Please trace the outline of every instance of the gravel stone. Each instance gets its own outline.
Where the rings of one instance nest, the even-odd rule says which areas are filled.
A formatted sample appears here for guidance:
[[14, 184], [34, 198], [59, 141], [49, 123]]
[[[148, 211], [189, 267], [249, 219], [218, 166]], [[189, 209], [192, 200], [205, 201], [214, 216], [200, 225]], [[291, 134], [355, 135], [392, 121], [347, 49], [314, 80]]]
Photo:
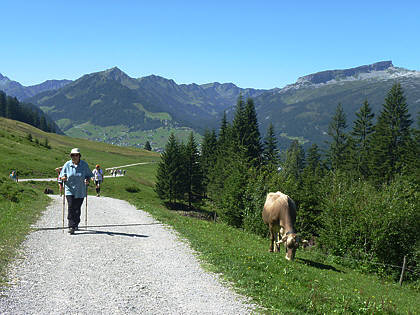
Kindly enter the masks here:
[[217, 275], [203, 270], [194, 252], [185, 241], [181, 241], [173, 229], [158, 222], [147, 213], [137, 209], [125, 201], [104, 197], [88, 197], [88, 227], [84, 229], [85, 204], [82, 205], [82, 219], [80, 229], [75, 235], [69, 235], [66, 230], [45, 228], [59, 228], [62, 224], [62, 197], [52, 195], [52, 203], [34, 227], [42, 229], [30, 233], [19, 252], [18, 258], [11, 265], [8, 272], [9, 284], [0, 295], [0, 314], [183, 314], [248, 314], [256, 311], [256, 307], [245, 298], [237, 294], [227, 285], [222, 283]]

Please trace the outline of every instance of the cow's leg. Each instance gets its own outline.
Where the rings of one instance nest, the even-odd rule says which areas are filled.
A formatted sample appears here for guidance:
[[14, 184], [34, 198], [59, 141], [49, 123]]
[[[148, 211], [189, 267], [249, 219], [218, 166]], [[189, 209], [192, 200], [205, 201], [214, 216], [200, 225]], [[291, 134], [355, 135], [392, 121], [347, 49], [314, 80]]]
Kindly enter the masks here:
[[272, 252], [273, 252], [274, 248], [275, 234], [274, 229], [273, 231], [273, 227], [270, 223], [269, 227], [270, 235], [270, 244], [269, 251]]
[[279, 237], [279, 227], [277, 225], [273, 225], [272, 228], [273, 234], [273, 238], [274, 252], [279, 252], [279, 246], [278, 241], [281, 240], [277, 237]]

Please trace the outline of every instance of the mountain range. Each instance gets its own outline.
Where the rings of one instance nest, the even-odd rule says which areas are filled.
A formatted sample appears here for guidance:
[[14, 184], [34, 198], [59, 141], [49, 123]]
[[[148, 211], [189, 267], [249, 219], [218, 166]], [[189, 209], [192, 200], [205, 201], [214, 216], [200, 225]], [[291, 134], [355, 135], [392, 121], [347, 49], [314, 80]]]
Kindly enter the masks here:
[[27, 98], [31, 97], [44, 91], [53, 90], [58, 89], [62, 87], [73, 81], [69, 80], [48, 80], [42, 83], [36, 85], [28, 86], [24, 86], [18, 82], [9, 79], [8, 77], [4, 76], [0, 73], [0, 89], [7, 94], [16, 97], [20, 101], [24, 100]]
[[184, 84], [176, 84], [173, 80], [154, 75], [138, 78], [132, 78], [116, 67], [103, 71], [84, 75], [75, 81], [63, 80], [51, 80], [35, 86], [25, 87], [0, 75], [0, 89], [38, 106], [50, 116], [66, 134], [91, 139], [131, 145], [148, 141], [155, 142], [155, 147], [161, 146], [165, 137], [160, 131], [166, 130], [190, 128], [201, 134], [206, 128], [218, 128], [224, 110], [230, 118], [239, 95], [253, 98], [255, 103], [262, 134], [264, 135], [269, 123], [273, 123], [278, 139], [280, 148], [286, 148], [292, 139], [297, 139], [306, 144], [314, 142], [320, 145], [329, 138], [326, 134], [328, 126], [338, 104], [342, 104], [350, 128], [355, 117], [355, 113], [367, 98], [375, 114], [379, 113], [387, 93], [394, 82], [400, 82], [404, 90], [412, 117], [415, 118], [420, 109], [420, 72], [396, 67], [389, 60], [349, 69], [324, 71], [300, 77], [295, 83], [282, 88], [274, 88], [269, 90], [253, 89], [242, 89], [232, 83]]

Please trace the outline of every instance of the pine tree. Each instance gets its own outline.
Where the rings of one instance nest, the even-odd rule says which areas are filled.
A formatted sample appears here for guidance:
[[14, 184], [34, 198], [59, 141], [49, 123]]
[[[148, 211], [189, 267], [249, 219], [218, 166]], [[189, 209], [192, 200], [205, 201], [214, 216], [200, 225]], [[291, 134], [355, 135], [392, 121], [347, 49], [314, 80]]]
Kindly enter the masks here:
[[331, 169], [336, 170], [344, 167], [347, 161], [348, 146], [347, 137], [345, 130], [347, 126], [346, 122], [346, 118], [341, 104], [338, 104], [335, 114], [332, 119], [329, 126], [328, 131], [328, 135], [332, 138], [331, 142], [327, 142], [329, 145], [328, 157], [331, 164]]
[[400, 173], [405, 161], [407, 151], [410, 141], [410, 126], [412, 123], [401, 85], [397, 83], [392, 86], [388, 93], [378, 119], [372, 139], [372, 172], [377, 181], [382, 181], [389, 182], [396, 174]]
[[285, 173], [290, 176], [295, 180], [301, 180], [301, 174], [305, 166], [305, 153], [303, 148], [297, 140], [293, 140], [290, 146], [286, 152], [286, 157], [282, 168]]
[[274, 127], [272, 123], [270, 123], [269, 128], [268, 126], [266, 137], [264, 138], [264, 142], [263, 159], [265, 164], [269, 166], [271, 166], [276, 169], [279, 162], [279, 152], [277, 148], [277, 141], [275, 136]]
[[203, 183], [204, 187], [207, 187], [209, 180], [209, 174], [214, 168], [216, 162], [217, 156], [217, 137], [214, 128], [211, 132], [207, 130], [205, 131], [201, 148], [201, 154], [200, 159], [202, 168], [203, 176]]
[[254, 103], [252, 98], [247, 98], [246, 105], [244, 111], [244, 133], [242, 136], [242, 145], [244, 149], [245, 157], [252, 166], [256, 166], [261, 165], [263, 148], [261, 142], [261, 138], [258, 123], [257, 116]]
[[45, 115], [41, 114], [39, 128], [40, 129], [44, 131], [48, 130], [47, 129], [47, 124], [46, 120]]
[[147, 140], [144, 146], [144, 149], [148, 151], [151, 151], [152, 149], [150, 142]]
[[312, 144], [312, 145], [308, 151], [308, 153], [306, 159], [306, 168], [309, 169], [311, 174], [314, 174], [316, 170], [320, 168], [321, 166], [321, 156], [319, 152], [319, 149], [317, 144]]
[[370, 139], [373, 132], [373, 121], [374, 116], [367, 100], [366, 99], [359, 111], [356, 114], [357, 118], [354, 123], [353, 130], [351, 134], [352, 140], [351, 156], [356, 172], [363, 177], [366, 178], [369, 176], [369, 164]]
[[2, 91], [0, 91], [0, 117], [6, 117], [6, 94]]
[[173, 133], [171, 133], [164, 151], [161, 155], [161, 161], [158, 166], [157, 170], [155, 190], [160, 198], [169, 200], [170, 203], [183, 198], [183, 168], [182, 153], [178, 142]]
[[235, 143], [233, 145], [242, 150], [244, 142], [244, 139], [246, 127], [245, 106], [241, 93], [238, 98], [235, 110], [234, 118], [232, 124], [232, 139]]
[[200, 157], [198, 149], [193, 133], [191, 131], [189, 139], [185, 147], [185, 157], [184, 161], [185, 169], [185, 176], [186, 192], [188, 204], [190, 209], [193, 202], [202, 198], [204, 192], [202, 168], [200, 162]]

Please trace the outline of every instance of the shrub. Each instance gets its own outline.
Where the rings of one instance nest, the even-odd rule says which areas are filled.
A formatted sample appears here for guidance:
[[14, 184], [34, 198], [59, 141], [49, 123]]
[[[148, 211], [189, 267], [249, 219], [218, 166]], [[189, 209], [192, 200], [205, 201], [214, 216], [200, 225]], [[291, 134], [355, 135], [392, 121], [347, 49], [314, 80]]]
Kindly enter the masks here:
[[[322, 199], [323, 211], [321, 215], [322, 226], [319, 241], [325, 251], [332, 254], [381, 263], [385, 265], [380, 268], [375, 265], [371, 267], [377, 271], [381, 270], [386, 273], [397, 275], [400, 270], [386, 267], [385, 264], [401, 265], [404, 255], [406, 255], [409, 266], [415, 267], [415, 247], [420, 237], [418, 233], [420, 229], [419, 196], [418, 187], [414, 184], [401, 177], [395, 180], [378, 191], [373, 185], [363, 181], [351, 182], [345, 175], [335, 174], [326, 179], [330, 187], [325, 191]], [[328, 187], [325, 183], [324, 187]]]
[[141, 190], [138, 187], [134, 186], [129, 186], [125, 188], [126, 191], [130, 193], [137, 193]]

